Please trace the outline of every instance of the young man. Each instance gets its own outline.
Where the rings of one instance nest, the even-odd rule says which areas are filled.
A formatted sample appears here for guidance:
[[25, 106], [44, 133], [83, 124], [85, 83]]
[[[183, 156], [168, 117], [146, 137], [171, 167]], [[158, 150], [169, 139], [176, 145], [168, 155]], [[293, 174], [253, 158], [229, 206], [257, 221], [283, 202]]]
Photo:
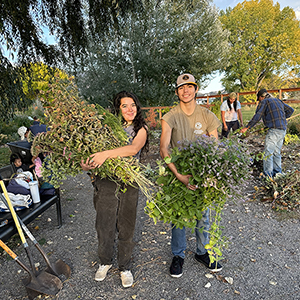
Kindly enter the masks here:
[[[212, 112], [207, 109], [202, 107], [196, 103], [196, 94], [198, 90], [197, 84], [193, 75], [189, 74], [182, 74], [177, 79], [175, 92], [179, 99], [179, 104], [169, 112], [162, 117], [162, 132], [160, 142], [160, 153], [162, 158], [168, 157], [169, 153], [168, 148], [170, 144], [172, 148], [177, 147], [177, 142], [184, 140], [194, 141], [201, 135], [208, 135], [218, 140], [218, 134], [217, 129], [221, 124], [217, 117]], [[204, 246], [210, 241], [208, 235], [209, 225], [208, 210], [203, 212], [203, 218], [197, 221], [196, 238], [197, 247], [195, 255], [195, 259], [203, 264], [213, 272], [219, 271], [223, 268], [218, 264], [214, 263], [210, 264], [209, 256]], [[184, 262], [186, 245], [185, 229], [175, 228], [172, 223], [172, 237], [171, 244], [172, 252], [174, 256], [170, 268], [170, 273], [172, 277], [180, 277], [182, 274], [182, 267]], [[185, 184], [188, 189], [192, 190], [196, 190], [197, 186], [189, 184], [189, 178], [193, 175], [185, 175], [178, 173], [174, 162], [167, 165], [179, 181]], [[201, 233], [199, 228], [205, 228]]]
[[282, 173], [281, 164], [281, 150], [286, 132], [287, 124], [286, 119], [290, 117], [293, 113], [294, 109], [281, 101], [280, 99], [274, 98], [269, 94], [266, 89], [261, 89], [257, 95], [257, 99], [259, 102], [254, 116], [249, 122], [247, 126], [241, 129], [241, 134], [245, 132], [256, 125], [258, 121], [262, 118], [264, 125], [269, 128], [265, 140], [264, 154], [263, 167], [263, 171], [266, 176], [274, 177], [278, 173]]

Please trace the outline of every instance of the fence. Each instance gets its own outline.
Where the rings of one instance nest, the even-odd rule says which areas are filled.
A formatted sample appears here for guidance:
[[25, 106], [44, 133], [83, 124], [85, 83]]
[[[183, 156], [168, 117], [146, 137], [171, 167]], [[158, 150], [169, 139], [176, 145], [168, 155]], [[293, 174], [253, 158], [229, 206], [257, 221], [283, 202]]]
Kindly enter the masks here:
[[[215, 105], [211, 103], [210, 99], [215, 99], [220, 98], [221, 102], [223, 102], [224, 98], [228, 97], [229, 93], [225, 93], [227, 94], [218, 94], [202, 96], [197, 96], [196, 98], [197, 102], [202, 99], [206, 99], [206, 103], [199, 104], [208, 108]], [[300, 92], [300, 88], [287, 88], [283, 89], [278, 89], [268, 90], [268, 92], [272, 94], [275, 93], [279, 95], [278, 98], [281, 99], [283, 98], [283, 94], [289, 92]], [[152, 112], [158, 112], [158, 120], [160, 121], [162, 117], [162, 111], [165, 109], [169, 109], [172, 107], [170, 106], [159, 106], [155, 107], [144, 107], [142, 108], [143, 110]], [[257, 105], [256, 97], [257, 91], [252, 91], [248, 92], [242, 92], [236, 93], [237, 95], [237, 99], [239, 102], [240, 96], [251, 95], [255, 95], [254, 100], [254, 102], [242, 102], [241, 105]], [[286, 103], [300, 103], [300, 100], [296, 99], [284, 99], [283, 101]], [[150, 117], [149, 118], [153, 120], [154, 116]]]

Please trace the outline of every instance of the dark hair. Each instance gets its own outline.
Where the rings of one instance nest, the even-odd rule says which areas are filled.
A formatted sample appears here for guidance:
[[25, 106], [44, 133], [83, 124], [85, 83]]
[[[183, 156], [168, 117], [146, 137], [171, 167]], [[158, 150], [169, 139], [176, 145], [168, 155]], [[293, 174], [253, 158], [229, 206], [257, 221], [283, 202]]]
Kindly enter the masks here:
[[[133, 139], [141, 128], [143, 127], [146, 131], [147, 133], [147, 137], [146, 142], [142, 149], [142, 151], [144, 150], [148, 151], [149, 144], [148, 137], [148, 129], [146, 123], [146, 122], [143, 116], [140, 102], [136, 95], [130, 92], [124, 91], [122, 91], [115, 95], [115, 96], [113, 100], [113, 107], [112, 111], [115, 115], [119, 116], [121, 113], [120, 107], [121, 103], [121, 99], [127, 97], [133, 99], [134, 103], [136, 104], [137, 112], [137, 113], [132, 123], [133, 127], [134, 133]], [[122, 121], [126, 126], [126, 122], [122, 115]]]
[[[233, 105], [235, 112], [237, 109], [236, 110], [237, 106], [237, 100], [236, 97], [234, 103], [233, 101]], [[228, 96], [227, 103], [229, 109], [231, 106], [231, 104]]]
[[175, 88], [175, 91], [177, 91], [179, 87], [183, 86], [184, 85], [194, 85], [195, 91], [196, 91], [198, 86], [195, 84], [190, 83], [186, 83], [180, 86]]
[[14, 163], [16, 159], [21, 159], [22, 162], [21, 156], [20, 158], [19, 154], [15, 153], [12, 153], [10, 157], [10, 164], [13, 164]]

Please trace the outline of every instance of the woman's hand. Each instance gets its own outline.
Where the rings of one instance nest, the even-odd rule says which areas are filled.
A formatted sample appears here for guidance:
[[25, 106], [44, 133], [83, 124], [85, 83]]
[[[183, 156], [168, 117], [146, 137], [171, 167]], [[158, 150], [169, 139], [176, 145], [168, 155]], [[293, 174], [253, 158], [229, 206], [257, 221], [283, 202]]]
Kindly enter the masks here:
[[105, 161], [105, 160], [109, 158], [108, 151], [101, 151], [103, 152], [98, 152], [94, 154], [90, 155], [90, 161], [92, 166], [96, 167], [100, 167]]
[[89, 170], [94, 169], [97, 167], [93, 165], [93, 161], [89, 159], [91, 158], [89, 156], [86, 161], [85, 163], [83, 159], [82, 158], [80, 165], [84, 171], [88, 171]]

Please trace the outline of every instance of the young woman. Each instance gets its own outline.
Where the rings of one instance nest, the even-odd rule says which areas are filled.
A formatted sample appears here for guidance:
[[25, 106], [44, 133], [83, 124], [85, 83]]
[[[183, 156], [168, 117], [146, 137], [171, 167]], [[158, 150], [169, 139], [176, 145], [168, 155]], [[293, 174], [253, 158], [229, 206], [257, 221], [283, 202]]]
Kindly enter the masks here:
[[[243, 122], [241, 110], [241, 106], [240, 102], [236, 99], [237, 95], [233, 92], [228, 95], [228, 100], [223, 102], [221, 106], [221, 110], [222, 128], [222, 137], [226, 137], [227, 138], [231, 129], [234, 131], [240, 128], [240, 125], [243, 126]], [[241, 124], [240, 124], [238, 120], [240, 120]]]
[[[123, 287], [130, 287], [133, 283], [133, 276], [130, 270], [130, 262], [132, 253], [134, 246], [133, 238], [136, 218], [136, 212], [138, 197], [138, 189], [131, 186], [126, 186], [126, 193], [120, 192], [115, 196], [116, 187], [116, 183], [107, 179], [100, 179], [97, 175], [94, 184], [94, 205], [96, 212], [96, 229], [98, 237], [98, 252], [100, 260], [99, 268], [95, 275], [95, 280], [100, 282], [104, 280], [108, 271], [112, 266], [115, 235], [116, 228], [118, 233], [118, 263]], [[93, 154], [85, 161], [81, 161], [81, 165], [84, 171], [99, 167], [104, 163], [106, 159], [120, 157], [134, 156], [139, 158], [142, 150], [148, 146], [148, 129], [145, 121], [142, 115], [141, 107], [138, 98], [132, 93], [122, 91], [116, 95], [113, 102], [114, 108], [114, 113], [118, 116], [121, 112], [124, 129], [129, 137], [129, 144], [122, 147]]]

